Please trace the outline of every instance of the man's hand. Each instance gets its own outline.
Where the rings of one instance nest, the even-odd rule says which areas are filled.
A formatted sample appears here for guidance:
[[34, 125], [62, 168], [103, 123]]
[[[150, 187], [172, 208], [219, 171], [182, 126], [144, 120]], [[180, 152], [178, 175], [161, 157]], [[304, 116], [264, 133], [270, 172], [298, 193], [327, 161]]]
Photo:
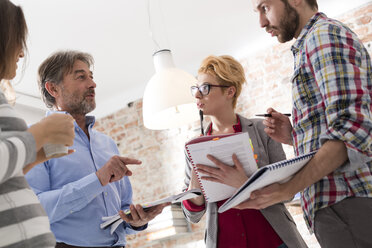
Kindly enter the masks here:
[[282, 184], [275, 183], [256, 191], [252, 192], [250, 198], [236, 206], [233, 208], [240, 209], [263, 209], [270, 206], [278, 203], [287, 201], [293, 198], [296, 193], [292, 192], [290, 185], [286, 183]]
[[278, 112], [272, 108], [267, 109], [267, 113], [272, 115], [272, 117], [267, 117], [263, 122], [263, 123], [266, 127], [264, 130], [267, 134], [270, 137], [274, 140], [278, 142], [290, 145], [292, 145], [292, 132], [293, 128], [290, 121], [288, 117]]
[[119, 214], [122, 220], [134, 227], [140, 227], [146, 224], [153, 219], [162, 212], [163, 208], [166, 206], [170, 205], [170, 203], [164, 203], [152, 207], [146, 211], [145, 212], [141, 205], [137, 204], [136, 206], [132, 205], [130, 205], [130, 209], [131, 213], [130, 215], [126, 215], [123, 211], [119, 211]]
[[348, 158], [346, 146], [342, 141], [334, 140], [328, 140], [323, 145], [309, 162], [288, 181], [282, 184], [275, 183], [259, 190], [252, 192], [250, 199], [242, 203], [235, 207], [241, 209], [246, 208], [261, 209], [277, 203], [286, 201], [291, 199], [296, 193], [301, 191], [318, 181], [324, 177], [331, 173], [347, 161]]
[[208, 181], [209, 181], [222, 183], [233, 187], [238, 188], [248, 179], [248, 176], [246, 175], [242, 165], [235, 154], [233, 154], [232, 157], [234, 164], [235, 165], [231, 166], [227, 165], [217, 159], [211, 155], [207, 155], [207, 158], [213, 162], [217, 167], [217, 168], [205, 165], [197, 164], [197, 171], [206, 175], [201, 178]]
[[127, 167], [128, 164], [141, 164], [142, 162], [136, 159], [133, 159], [119, 156], [115, 155], [115, 156], [111, 157], [109, 161], [100, 169], [96, 172], [96, 174], [102, 185], [103, 186], [107, 185], [109, 183], [117, 181], [121, 179], [125, 176], [130, 176], [133, 174], [132, 173]]

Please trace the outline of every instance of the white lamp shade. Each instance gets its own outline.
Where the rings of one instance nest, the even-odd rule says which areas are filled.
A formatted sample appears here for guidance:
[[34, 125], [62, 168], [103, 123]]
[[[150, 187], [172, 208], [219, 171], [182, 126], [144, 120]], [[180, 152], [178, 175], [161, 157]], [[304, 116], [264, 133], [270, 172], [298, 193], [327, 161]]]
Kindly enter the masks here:
[[144, 126], [150, 129], [159, 130], [179, 127], [196, 120], [199, 118], [198, 110], [195, 103], [195, 99], [191, 96], [190, 87], [195, 84], [196, 80], [193, 76], [188, 73], [173, 67], [174, 68], [168, 68], [158, 71], [149, 81], [145, 89], [143, 100], [143, 112]]

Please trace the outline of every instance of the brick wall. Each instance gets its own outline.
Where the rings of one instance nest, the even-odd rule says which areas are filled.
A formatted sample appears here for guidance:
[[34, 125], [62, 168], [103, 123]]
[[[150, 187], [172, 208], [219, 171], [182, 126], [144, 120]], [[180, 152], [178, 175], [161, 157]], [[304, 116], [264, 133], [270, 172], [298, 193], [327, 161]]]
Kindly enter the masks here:
[[[134, 195], [134, 202], [141, 203], [150, 201], [176, 193], [180, 192], [183, 184], [184, 163], [183, 146], [185, 141], [199, 134], [199, 126], [198, 122], [176, 129], [164, 131], [155, 131], [144, 129], [142, 117], [142, 100], [137, 100], [130, 107], [126, 107], [111, 115], [96, 121], [96, 129], [110, 135], [116, 142], [122, 155], [137, 158], [143, 161], [142, 165], [129, 166], [134, 171], [131, 179]], [[293, 71], [293, 59], [290, 50], [291, 43], [274, 45], [241, 60], [246, 72], [248, 82], [244, 87], [237, 106], [237, 112], [247, 117], [253, 117], [255, 113], [263, 113], [271, 106], [282, 112], [291, 112], [291, 87], [289, 79]], [[135, 235], [128, 236], [128, 248], [138, 248], [142, 247], [151, 248], [164, 248], [173, 247], [186, 248], [203, 247], [204, 227], [204, 221], [196, 225], [191, 225], [192, 233], [177, 238], [158, 241], [148, 241], [145, 231]], [[371, 55], [372, 53], [372, 2], [337, 18], [344, 22], [354, 30], [365, 44]], [[303, 222], [301, 210], [298, 206], [290, 206], [289, 209], [294, 216], [301, 233], [311, 248], [319, 247], [314, 237], [310, 236]], [[288, 157], [293, 155], [292, 148], [285, 146]]]

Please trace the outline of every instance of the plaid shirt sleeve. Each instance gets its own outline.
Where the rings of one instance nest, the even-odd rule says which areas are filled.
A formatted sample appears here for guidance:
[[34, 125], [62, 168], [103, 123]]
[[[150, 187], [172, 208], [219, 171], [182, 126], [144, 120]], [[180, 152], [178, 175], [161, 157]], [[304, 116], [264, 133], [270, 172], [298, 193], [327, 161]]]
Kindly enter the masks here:
[[327, 125], [327, 131], [321, 138], [322, 143], [329, 139], [340, 140], [344, 142], [348, 148], [348, 152], [358, 153], [362, 156], [372, 158], [372, 119], [371, 112], [372, 82], [371, 61], [367, 51], [352, 31], [338, 25], [328, 23], [317, 27], [315, 31], [310, 33], [305, 45], [308, 65], [310, 65], [323, 99], [323, 103], [325, 110]]

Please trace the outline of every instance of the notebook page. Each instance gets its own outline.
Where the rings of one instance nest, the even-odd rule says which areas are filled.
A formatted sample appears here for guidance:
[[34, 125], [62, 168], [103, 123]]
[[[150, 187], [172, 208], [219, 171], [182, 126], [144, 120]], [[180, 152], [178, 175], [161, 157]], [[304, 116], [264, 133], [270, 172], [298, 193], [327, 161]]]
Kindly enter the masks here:
[[[187, 145], [186, 147], [194, 166], [197, 164], [203, 164], [216, 167], [206, 156], [209, 153], [226, 164], [233, 165], [232, 154], [235, 153], [242, 164], [247, 175], [250, 175], [257, 170], [257, 166], [250, 143], [248, 134], [247, 132], [221, 138], [217, 140], [212, 140], [194, 144]], [[225, 199], [231, 196], [237, 189], [233, 187], [215, 182], [205, 181], [207, 180], [201, 180], [201, 182], [207, 202], [214, 202]], [[199, 179], [204, 175], [197, 172]]]

